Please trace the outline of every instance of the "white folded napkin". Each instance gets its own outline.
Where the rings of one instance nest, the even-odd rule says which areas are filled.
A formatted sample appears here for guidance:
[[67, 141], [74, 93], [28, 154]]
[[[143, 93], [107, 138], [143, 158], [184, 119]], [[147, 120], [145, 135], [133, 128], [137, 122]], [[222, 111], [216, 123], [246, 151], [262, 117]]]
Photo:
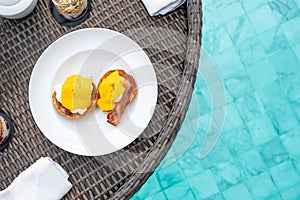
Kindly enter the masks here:
[[68, 175], [64, 169], [49, 157], [42, 157], [28, 168], [24, 171], [20, 173], [18, 177], [4, 190], [0, 192], [0, 199], [15, 200], [56, 200], [60, 199], [71, 189], [72, 185], [68, 180]]
[[142, 0], [148, 12], [151, 16], [159, 15], [163, 15], [174, 10], [180, 6], [186, 1], [184, 0]]

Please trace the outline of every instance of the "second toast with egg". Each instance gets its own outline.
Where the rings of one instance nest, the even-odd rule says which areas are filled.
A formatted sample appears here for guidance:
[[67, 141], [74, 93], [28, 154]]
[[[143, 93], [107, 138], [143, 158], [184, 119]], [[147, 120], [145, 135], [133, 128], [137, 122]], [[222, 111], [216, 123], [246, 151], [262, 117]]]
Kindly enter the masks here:
[[[127, 105], [132, 102], [135, 97], [137, 93], [137, 85], [133, 76], [121, 69], [117, 69], [113, 70], [108, 70], [100, 79], [97, 87], [99, 96], [98, 101], [98, 105], [100, 109], [104, 112], [108, 113], [107, 117], [107, 121], [111, 124], [115, 126], [119, 124], [122, 115]], [[109, 92], [111, 95], [106, 96]], [[108, 92], [104, 90], [110, 91]]]

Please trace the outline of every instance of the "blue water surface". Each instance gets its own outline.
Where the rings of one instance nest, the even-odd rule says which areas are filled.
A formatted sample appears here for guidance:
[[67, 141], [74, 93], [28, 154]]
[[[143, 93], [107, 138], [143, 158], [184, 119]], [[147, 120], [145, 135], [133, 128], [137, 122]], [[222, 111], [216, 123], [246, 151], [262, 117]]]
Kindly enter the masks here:
[[[132, 198], [132, 200], [147, 199], [161, 200], [165, 199], [176, 200], [211, 199], [220, 200], [277, 199], [291, 200], [300, 199], [300, 0], [202, 0], [203, 16], [203, 33], [200, 66], [191, 103], [181, 130], [164, 160], [147, 181]], [[208, 140], [212, 142], [204, 148], [204, 143]], [[213, 145], [212, 150], [207, 153], [203, 153], [203, 149], [209, 150]], [[224, 115], [224, 126], [220, 127], [222, 120]], [[208, 135], [211, 127], [214, 134]], [[215, 67], [215, 71], [204, 71]], [[223, 95], [227, 98], [222, 102]]]

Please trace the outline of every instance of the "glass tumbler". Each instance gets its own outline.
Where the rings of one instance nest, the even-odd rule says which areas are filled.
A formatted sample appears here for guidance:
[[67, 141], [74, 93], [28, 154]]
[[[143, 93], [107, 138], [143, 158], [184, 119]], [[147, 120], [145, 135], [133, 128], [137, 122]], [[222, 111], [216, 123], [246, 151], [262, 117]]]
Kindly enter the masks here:
[[82, 14], [85, 9], [87, 9], [87, 0], [52, 0], [53, 3], [57, 11], [65, 18], [69, 20], [72, 20], [77, 18]]

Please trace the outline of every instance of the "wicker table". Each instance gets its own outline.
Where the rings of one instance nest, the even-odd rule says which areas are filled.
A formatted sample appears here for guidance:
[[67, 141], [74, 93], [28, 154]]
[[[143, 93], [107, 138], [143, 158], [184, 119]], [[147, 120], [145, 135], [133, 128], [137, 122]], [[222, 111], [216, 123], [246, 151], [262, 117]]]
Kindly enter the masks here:
[[[189, 104], [198, 65], [201, 37], [201, 0], [187, 0], [186, 4], [179, 9], [165, 16], [150, 17], [140, 0], [104, 1], [92, 1], [92, 8], [89, 18], [81, 24], [75, 27], [67, 27], [59, 25], [51, 15], [48, 1], [39, 1], [34, 12], [24, 19], [14, 20], [0, 19], [0, 81], [0, 107], [9, 114], [15, 123], [15, 134], [10, 144], [0, 155], [0, 190], [6, 188], [16, 177], [22, 171], [42, 156], [49, 156], [59, 163], [69, 174], [73, 187], [64, 199], [129, 199], [148, 178], [160, 162], [174, 139], [184, 117]], [[158, 82], [158, 103], [150, 123], [144, 132], [135, 141], [125, 148], [109, 155], [94, 157], [87, 157], [71, 154], [55, 146], [42, 134], [32, 118], [28, 100], [28, 86], [31, 73], [36, 62], [43, 51], [54, 41], [68, 32], [87, 27], [101, 27], [118, 31], [128, 36], [137, 42], [147, 53], [154, 66]]]

